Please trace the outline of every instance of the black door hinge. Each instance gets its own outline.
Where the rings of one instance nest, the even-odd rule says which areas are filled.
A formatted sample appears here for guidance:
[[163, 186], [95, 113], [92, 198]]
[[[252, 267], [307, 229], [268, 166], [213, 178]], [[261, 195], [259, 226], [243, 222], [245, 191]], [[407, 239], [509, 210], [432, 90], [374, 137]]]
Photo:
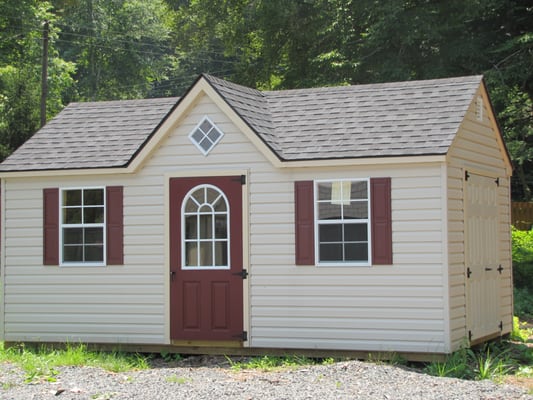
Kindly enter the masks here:
[[501, 274], [504, 269], [501, 264], [500, 264], [498, 268], [497, 269], [500, 274]]
[[235, 335], [233, 337], [243, 341], [248, 341], [248, 336], [247, 331], [243, 331], [241, 334]]
[[246, 279], [248, 277], [248, 273], [246, 269], [242, 269], [242, 271], [238, 272], [232, 273], [232, 275], [241, 276], [242, 279]]
[[469, 171], [465, 171], [465, 181], [469, 181], [468, 180], [470, 176], [471, 175], [467, 172]]
[[472, 273], [471, 269], [468, 267], [467, 268], [467, 278], [471, 278], [470, 277]]
[[503, 323], [504, 322], [500, 321], [499, 325], [498, 325], [500, 329], [500, 331], [503, 331]]
[[498, 187], [499, 187], [500, 183], [499, 181], [499, 177], [495, 179], [495, 182]]
[[241, 185], [245, 185], [246, 183], [246, 175], [239, 175], [241, 176], [236, 176], [231, 178], [231, 180], [236, 182], [240, 182]]
[[472, 332], [470, 329], [468, 332], [468, 337], [470, 342], [472, 339], [472, 335], [473, 337]]

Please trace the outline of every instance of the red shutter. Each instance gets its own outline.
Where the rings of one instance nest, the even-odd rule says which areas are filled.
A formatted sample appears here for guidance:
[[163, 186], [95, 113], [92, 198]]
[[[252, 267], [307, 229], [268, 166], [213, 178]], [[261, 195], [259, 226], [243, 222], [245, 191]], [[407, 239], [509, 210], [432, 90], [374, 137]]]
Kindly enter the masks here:
[[107, 210], [106, 217], [107, 254], [107, 265], [120, 265], [124, 264], [123, 245], [123, 187], [121, 186], [106, 187], [106, 206]]
[[392, 264], [392, 233], [391, 210], [391, 178], [371, 178], [371, 220], [372, 242], [372, 263], [376, 265], [383, 264], [388, 265]]
[[59, 265], [59, 188], [49, 188], [47, 189], [43, 189], [43, 265]]
[[296, 265], [315, 265], [314, 230], [314, 206], [313, 181], [297, 181], [295, 184], [295, 235], [296, 247], [295, 251], [296, 261]]

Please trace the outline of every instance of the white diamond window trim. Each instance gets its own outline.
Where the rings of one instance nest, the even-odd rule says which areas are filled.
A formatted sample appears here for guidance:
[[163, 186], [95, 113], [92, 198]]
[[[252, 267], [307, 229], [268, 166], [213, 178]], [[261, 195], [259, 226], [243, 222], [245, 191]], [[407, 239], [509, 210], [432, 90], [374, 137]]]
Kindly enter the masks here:
[[224, 135], [222, 131], [216, 127], [216, 126], [206, 115], [197, 126], [193, 130], [189, 135], [189, 138], [194, 145], [205, 155], [207, 155], [221, 139]]

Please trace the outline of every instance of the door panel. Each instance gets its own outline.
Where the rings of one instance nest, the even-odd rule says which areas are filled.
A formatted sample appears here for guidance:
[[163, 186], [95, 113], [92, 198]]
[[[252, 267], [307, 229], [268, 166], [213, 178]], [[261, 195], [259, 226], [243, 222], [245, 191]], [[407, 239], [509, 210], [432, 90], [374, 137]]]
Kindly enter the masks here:
[[500, 275], [498, 270], [499, 264], [499, 224], [497, 194], [497, 185], [494, 179], [471, 173], [466, 183], [466, 248], [465, 252], [467, 272], [467, 300], [467, 328], [470, 332], [470, 341], [490, 336], [499, 332], [500, 314]]
[[[243, 268], [242, 255], [242, 185], [240, 176], [229, 176], [225, 177], [210, 177], [176, 178], [170, 180], [170, 272], [171, 276], [170, 293], [171, 340], [218, 341], [242, 341], [243, 325], [243, 282], [241, 272]], [[227, 202], [227, 207], [223, 203], [224, 198]], [[182, 253], [186, 247], [187, 254]], [[209, 189], [202, 192], [202, 188]]]

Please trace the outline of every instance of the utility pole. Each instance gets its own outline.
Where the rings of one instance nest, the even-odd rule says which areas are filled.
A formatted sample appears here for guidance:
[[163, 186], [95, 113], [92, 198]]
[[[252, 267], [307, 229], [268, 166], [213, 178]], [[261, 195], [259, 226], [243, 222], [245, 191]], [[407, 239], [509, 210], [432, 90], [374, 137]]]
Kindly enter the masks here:
[[48, 92], [47, 78], [48, 76], [48, 53], [49, 31], [49, 21], [45, 21], [43, 24], [43, 44], [42, 65], [41, 88], [40, 113], [40, 127], [44, 126], [46, 122], [46, 103]]

